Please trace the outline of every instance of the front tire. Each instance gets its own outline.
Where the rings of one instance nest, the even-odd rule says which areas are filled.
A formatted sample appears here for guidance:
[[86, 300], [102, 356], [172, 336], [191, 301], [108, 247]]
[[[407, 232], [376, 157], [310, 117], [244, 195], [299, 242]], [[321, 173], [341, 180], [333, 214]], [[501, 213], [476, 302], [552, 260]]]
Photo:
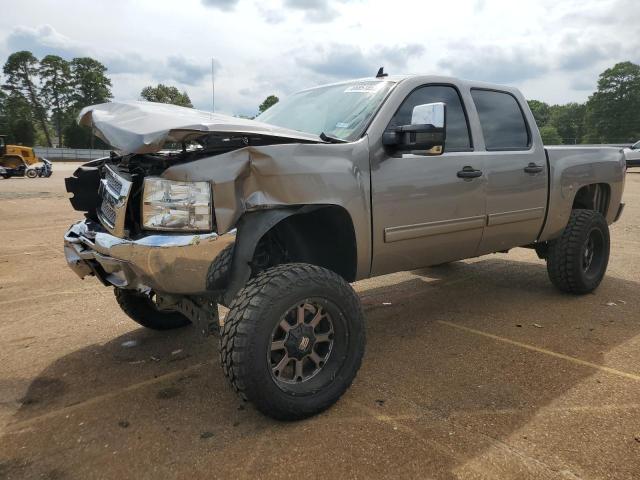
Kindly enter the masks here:
[[547, 255], [547, 269], [550, 280], [561, 291], [574, 294], [583, 294], [590, 293], [598, 287], [606, 271], [609, 259], [610, 247], [609, 229], [605, 219], [599, 212], [591, 210], [575, 209], [571, 214], [568, 224], [559, 238], [550, 243]]
[[221, 334], [220, 345], [220, 357], [224, 373], [240, 397], [253, 403], [260, 412], [279, 420], [299, 420], [316, 414], [328, 408], [338, 400], [351, 384], [360, 366], [365, 346], [364, 321], [359, 299], [349, 284], [333, 272], [316, 266], [298, 263], [281, 265], [265, 270], [249, 281], [232, 302]]
[[28, 178], [33, 179], [37, 177], [38, 176], [38, 172], [34, 169], [27, 169], [25, 173], [25, 174]]
[[133, 320], [144, 327], [155, 330], [167, 330], [179, 328], [191, 324], [190, 320], [186, 317], [178, 312], [158, 310], [149, 295], [146, 295], [136, 291], [117, 288], [114, 288], [114, 293], [117, 301], [121, 309]]

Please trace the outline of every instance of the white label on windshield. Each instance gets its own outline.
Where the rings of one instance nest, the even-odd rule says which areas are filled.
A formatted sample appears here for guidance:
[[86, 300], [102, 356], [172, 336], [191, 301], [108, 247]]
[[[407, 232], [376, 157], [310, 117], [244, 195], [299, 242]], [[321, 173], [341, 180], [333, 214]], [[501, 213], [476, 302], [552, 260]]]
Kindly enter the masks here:
[[351, 84], [348, 88], [344, 90], [344, 93], [372, 93], [376, 91], [383, 86], [384, 82], [362, 82], [364, 83]]

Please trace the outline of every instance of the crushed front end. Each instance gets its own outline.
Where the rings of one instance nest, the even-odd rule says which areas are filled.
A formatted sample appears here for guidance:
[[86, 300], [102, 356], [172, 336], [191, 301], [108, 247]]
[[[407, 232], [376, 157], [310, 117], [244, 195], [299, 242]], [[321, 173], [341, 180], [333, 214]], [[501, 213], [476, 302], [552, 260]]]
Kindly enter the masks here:
[[184, 154], [167, 155], [159, 154], [133, 155], [115, 156], [88, 163], [77, 169], [73, 176], [66, 179], [67, 191], [74, 195], [70, 200], [74, 208], [85, 213], [85, 219], [72, 225], [64, 236], [64, 249], [67, 262], [71, 269], [81, 277], [94, 276], [105, 285], [152, 295], [159, 308], [176, 310], [197, 321], [198, 311], [203, 314], [211, 311], [210, 304], [215, 303], [216, 287], [211, 285], [210, 273], [222, 251], [236, 240], [234, 231], [220, 236], [215, 230], [211, 185], [207, 182], [171, 182], [160, 177], [161, 173], [171, 165], [184, 160]]

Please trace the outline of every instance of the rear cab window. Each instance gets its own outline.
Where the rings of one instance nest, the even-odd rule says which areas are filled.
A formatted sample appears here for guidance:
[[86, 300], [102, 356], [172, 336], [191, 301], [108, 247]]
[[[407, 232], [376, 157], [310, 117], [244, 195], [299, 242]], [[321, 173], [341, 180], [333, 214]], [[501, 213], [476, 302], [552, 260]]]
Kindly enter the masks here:
[[528, 150], [531, 145], [531, 134], [523, 112], [516, 98], [508, 92], [482, 89], [472, 89], [471, 94], [477, 110], [485, 142], [486, 150]]

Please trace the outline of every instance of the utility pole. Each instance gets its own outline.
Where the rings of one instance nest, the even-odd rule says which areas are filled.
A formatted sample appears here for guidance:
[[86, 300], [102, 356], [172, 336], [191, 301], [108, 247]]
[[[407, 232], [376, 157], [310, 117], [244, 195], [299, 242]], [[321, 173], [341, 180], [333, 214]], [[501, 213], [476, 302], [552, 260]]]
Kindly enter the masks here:
[[212, 91], [212, 113], [215, 113], [215, 61], [213, 57], [212, 56], [211, 63], [211, 71]]

